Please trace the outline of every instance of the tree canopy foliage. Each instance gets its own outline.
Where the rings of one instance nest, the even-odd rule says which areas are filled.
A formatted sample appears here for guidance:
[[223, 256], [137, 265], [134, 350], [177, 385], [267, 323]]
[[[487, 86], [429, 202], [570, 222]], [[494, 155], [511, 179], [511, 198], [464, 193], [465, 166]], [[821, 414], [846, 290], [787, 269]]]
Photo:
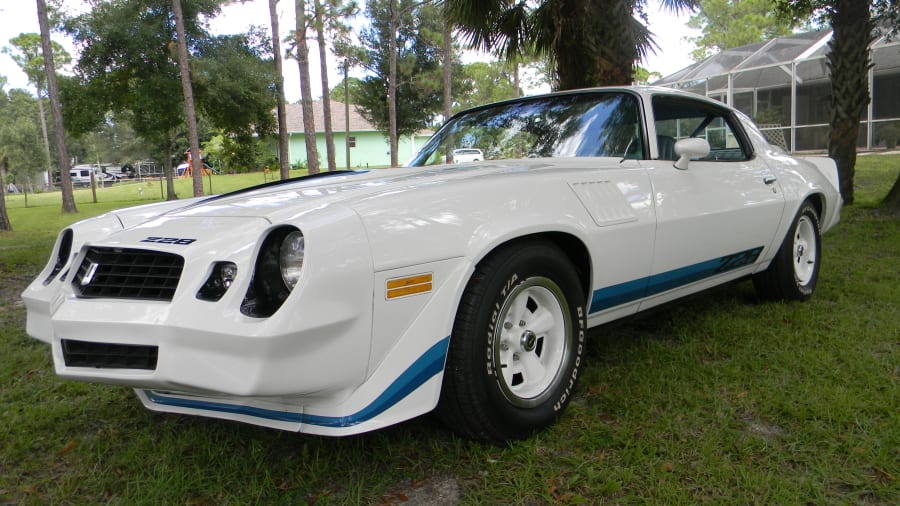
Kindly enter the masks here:
[[5, 159], [9, 180], [3, 183], [13, 182], [20, 185], [31, 186], [34, 182], [35, 175], [44, 167], [45, 157], [42, 151], [42, 143], [39, 124], [37, 100], [24, 89], [14, 89], [7, 93], [0, 94], [0, 144], [2, 151], [0, 155]]
[[[74, 79], [66, 79], [62, 92], [68, 128], [77, 136], [84, 135], [101, 125], [109, 112], [119, 115], [124, 112], [135, 133], [153, 145], [165, 164], [169, 163], [171, 154], [182, 151], [184, 147], [177, 137], [185, 125], [174, 21], [170, 0], [114, 0], [95, 4], [90, 11], [67, 20], [64, 26], [81, 50]], [[221, 0], [183, 0], [186, 40], [191, 56], [198, 109], [214, 128], [250, 141], [253, 134], [268, 135], [275, 127], [271, 112], [275, 105], [273, 69], [269, 60], [271, 49], [269, 40], [264, 33], [214, 37], [207, 32], [200, 16], [214, 16], [220, 8]]]
[[841, 194], [845, 204], [852, 204], [854, 200], [853, 191], [857, 144], [861, 117], [871, 99], [868, 87], [868, 72], [872, 65], [868, 48], [875, 38], [878, 30], [887, 27], [888, 31], [896, 31], [900, 3], [896, 0], [775, 0], [777, 8], [781, 14], [795, 21], [810, 17], [823, 24], [827, 23], [833, 30], [827, 57], [831, 85], [830, 126], [828, 149], [829, 155], [837, 163], [841, 185]]
[[[436, 114], [443, 108], [443, 88], [441, 62], [443, 19], [435, 6], [411, 0], [401, 0], [399, 4], [399, 20], [397, 36], [398, 59], [397, 88], [397, 135], [408, 135], [430, 126]], [[361, 31], [360, 38], [366, 54], [362, 64], [369, 74], [360, 84], [356, 98], [360, 113], [381, 131], [389, 132], [388, 99], [389, 57], [387, 40], [391, 37], [389, 4], [390, 0], [372, 0], [367, 3], [367, 14], [372, 26]], [[467, 88], [462, 76], [461, 68], [454, 72], [453, 88], [459, 94], [465, 93]]]
[[[508, 59], [524, 55], [538, 55], [547, 57], [554, 66], [558, 88], [563, 90], [602, 85], [624, 85], [632, 82], [633, 67], [638, 59], [653, 49], [652, 35], [646, 27], [645, 0], [544, 0], [536, 2], [524, 2], [513, 0], [444, 0], [447, 18], [461, 30], [470, 48], [494, 52]], [[659, 0], [660, 5], [671, 10], [694, 9], [698, 0]]]
[[800, 20], [792, 21], [778, 15], [773, 8], [772, 0], [699, 0], [699, 11], [690, 18], [688, 23], [689, 27], [701, 30], [701, 35], [687, 39], [697, 47], [690, 56], [697, 62], [723, 50], [763, 41], [789, 34]]

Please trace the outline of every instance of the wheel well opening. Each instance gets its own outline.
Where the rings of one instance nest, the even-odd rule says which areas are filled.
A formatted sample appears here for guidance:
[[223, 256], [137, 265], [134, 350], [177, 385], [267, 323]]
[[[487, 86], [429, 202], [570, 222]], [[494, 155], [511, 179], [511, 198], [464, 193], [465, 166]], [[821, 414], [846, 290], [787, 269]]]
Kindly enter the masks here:
[[562, 232], [547, 232], [518, 237], [498, 245], [488, 254], [479, 261], [479, 265], [502, 249], [513, 246], [517, 243], [536, 240], [548, 242], [554, 244], [564, 253], [575, 269], [580, 283], [582, 291], [589, 302], [590, 294], [592, 267], [589, 253], [587, 248], [581, 240], [570, 234]]
[[822, 194], [811, 194], [806, 200], [811, 203], [815, 209], [820, 220], [824, 218], [824, 200]]

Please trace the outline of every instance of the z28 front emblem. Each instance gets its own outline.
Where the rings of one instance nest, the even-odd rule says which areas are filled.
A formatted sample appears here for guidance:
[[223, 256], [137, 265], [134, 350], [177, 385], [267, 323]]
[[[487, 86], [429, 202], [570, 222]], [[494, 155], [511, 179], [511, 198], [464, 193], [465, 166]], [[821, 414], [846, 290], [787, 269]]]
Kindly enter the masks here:
[[164, 237], [147, 237], [139, 242], [147, 242], [163, 244], [188, 245], [196, 241], [196, 239]]

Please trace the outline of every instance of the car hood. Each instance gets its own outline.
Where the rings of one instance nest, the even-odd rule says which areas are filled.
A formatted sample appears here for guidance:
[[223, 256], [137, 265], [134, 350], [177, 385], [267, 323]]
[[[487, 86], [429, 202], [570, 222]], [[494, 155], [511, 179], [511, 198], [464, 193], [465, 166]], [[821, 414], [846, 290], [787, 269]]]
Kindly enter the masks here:
[[[551, 170], [559, 170], [559, 160], [541, 159], [438, 166], [329, 173], [261, 186], [196, 201], [186, 206], [169, 211], [166, 216], [179, 217], [260, 217], [275, 222], [295, 219], [308, 212], [332, 205], [341, 204], [353, 207], [353, 203], [363, 201], [375, 196], [404, 193], [425, 187], [433, 188], [437, 185], [458, 185], [469, 181], [527, 173], [532, 174]], [[620, 160], [593, 158], [589, 166], [595, 168], [599, 166], [617, 166]], [[567, 159], [573, 167], [585, 164], [587, 159]]]

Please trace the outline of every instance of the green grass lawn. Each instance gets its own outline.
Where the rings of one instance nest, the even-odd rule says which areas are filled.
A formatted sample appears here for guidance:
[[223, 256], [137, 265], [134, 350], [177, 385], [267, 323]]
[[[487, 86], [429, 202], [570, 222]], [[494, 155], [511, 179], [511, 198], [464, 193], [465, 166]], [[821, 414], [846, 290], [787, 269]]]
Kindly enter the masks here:
[[[431, 488], [448, 487], [461, 503], [554, 504], [588, 503], [719, 504], [900, 504], [900, 219], [876, 207], [900, 171], [900, 155], [859, 157], [856, 205], [844, 209], [841, 223], [824, 237], [823, 263], [816, 295], [806, 303], [760, 303], [748, 281], [721, 287], [641, 316], [594, 330], [578, 394], [557, 426], [524, 441], [498, 448], [457, 438], [429, 416], [357, 437], [334, 439], [300, 435], [210, 419], [157, 414], [144, 409], [128, 388], [60, 381], [54, 373], [48, 347], [24, 334], [25, 313], [17, 295], [43, 266], [58, 230], [71, 221], [135, 203], [135, 186], [98, 190], [98, 205], [80, 191], [78, 217], [60, 215], [58, 194], [30, 195], [28, 209], [13, 196], [9, 209], [15, 232], [0, 235], [0, 504], [96, 503], [131, 504], [399, 503], [428, 496]], [[228, 177], [248, 178], [244, 185], [255, 175], [214, 177], [214, 192], [230, 189]], [[158, 184], [142, 190], [146, 199], [159, 198]]]

